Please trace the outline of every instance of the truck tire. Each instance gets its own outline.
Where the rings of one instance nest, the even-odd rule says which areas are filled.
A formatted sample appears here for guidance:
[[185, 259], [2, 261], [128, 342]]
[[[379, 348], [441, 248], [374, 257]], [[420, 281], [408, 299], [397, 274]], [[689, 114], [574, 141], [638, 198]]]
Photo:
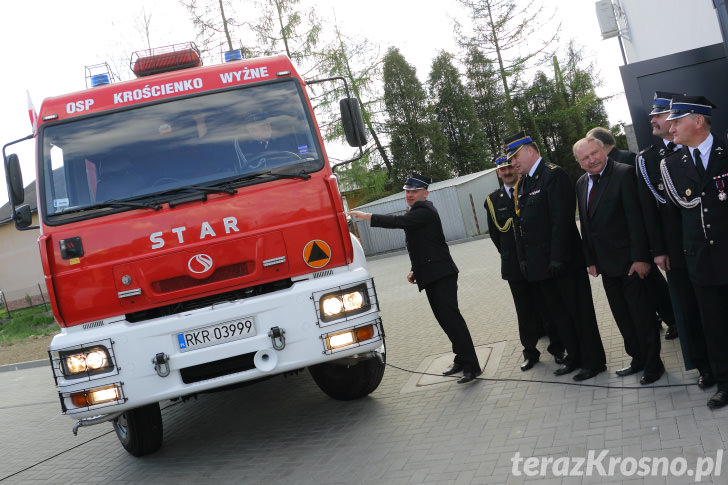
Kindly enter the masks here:
[[385, 353], [381, 352], [381, 357], [368, 358], [353, 365], [342, 365], [334, 363], [326, 363], [308, 367], [313, 379], [321, 390], [332, 398], [345, 401], [357, 399], [367, 396], [378, 387], [382, 379], [386, 365]]
[[161, 448], [163, 433], [161, 413], [159, 403], [155, 403], [127, 411], [123, 414], [113, 421], [113, 426], [119, 440], [124, 448], [133, 456], [138, 457], [153, 453]]

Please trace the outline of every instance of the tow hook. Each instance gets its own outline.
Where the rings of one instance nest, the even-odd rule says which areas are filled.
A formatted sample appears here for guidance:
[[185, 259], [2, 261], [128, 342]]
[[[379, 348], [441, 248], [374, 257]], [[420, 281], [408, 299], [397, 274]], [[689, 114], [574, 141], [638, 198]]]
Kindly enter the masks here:
[[268, 334], [271, 339], [272, 345], [274, 349], [279, 351], [284, 349], [286, 344], [285, 341], [285, 330], [281, 329], [277, 327], [272, 327]]
[[170, 373], [169, 360], [169, 356], [164, 353], [157, 353], [155, 357], [151, 360], [157, 373], [161, 377], [167, 377]]

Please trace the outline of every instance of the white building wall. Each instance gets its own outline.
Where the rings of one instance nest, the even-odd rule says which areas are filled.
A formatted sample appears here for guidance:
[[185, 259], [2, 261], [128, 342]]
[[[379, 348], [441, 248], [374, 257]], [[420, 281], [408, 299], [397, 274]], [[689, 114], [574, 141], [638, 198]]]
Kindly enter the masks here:
[[717, 15], [712, 0], [612, 0], [617, 9], [617, 18], [628, 63], [633, 63], [673, 54], [680, 52], [723, 42]]

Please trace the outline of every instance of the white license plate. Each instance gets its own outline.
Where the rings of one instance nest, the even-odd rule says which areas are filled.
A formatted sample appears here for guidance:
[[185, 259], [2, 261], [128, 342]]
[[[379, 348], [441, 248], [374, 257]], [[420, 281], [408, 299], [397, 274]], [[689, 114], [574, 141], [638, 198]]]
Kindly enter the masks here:
[[180, 351], [184, 352], [236, 340], [247, 338], [256, 335], [254, 318], [249, 316], [204, 327], [177, 334], [177, 339]]

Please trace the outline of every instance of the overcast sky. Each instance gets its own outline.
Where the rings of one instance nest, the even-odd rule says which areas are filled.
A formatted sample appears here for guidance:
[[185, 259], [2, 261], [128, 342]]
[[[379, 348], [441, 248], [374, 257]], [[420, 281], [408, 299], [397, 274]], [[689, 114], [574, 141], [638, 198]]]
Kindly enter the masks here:
[[[152, 43], [160, 46], [193, 40], [194, 35], [191, 23], [183, 7], [175, 0], [126, 0], [123, 4], [84, 0], [65, 1], [51, 0], [26, 0], [22, 2], [4, 2], [0, 25], [0, 34], [5, 51], [1, 54], [4, 62], [0, 93], [0, 142], [4, 144], [28, 135], [31, 130], [27, 109], [27, 90], [38, 110], [44, 98], [85, 89], [85, 67], [106, 61], [119, 66], [133, 50], [146, 48], [146, 42], [133, 20], [145, 8], [152, 16]], [[418, 77], [424, 82], [430, 70], [431, 62], [440, 50], [456, 53], [457, 49], [453, 33], [453, 18], [465, 19], [463, 12], [453, 0], [424, 3], [418, 0], [368, 0], [364, 2], [343, 2], [336, 0], [302, 0], [302, 4], [314, 4], [320, 17], [336, 18], [341, 31], [368, 38], [372, 43], [379, 44], [383, 54], [389, 46], [397, 46], [406, 59], [417, 68]], [[547, 8], [557, 8], [557, 17], [562, 23], [562, 45], [572, 38], [582, 47], [586, 61], [594, 63], [604, 84], [597, 92], [602, 96], [620, 94], [606, 105], [610, 122], [630, 121], [619, 72], [622, 59], [617, 39], [602, 41], [595, 13], [594, 0], [560, 0], [556, 2], [545, 1]], [[25, 185], [34, 179], [32, 147], [10, 150], [20, 154]], [[6, 190], [0, 190], [0, 205], [7, 201]], [[0, 180], [4, 180], [4, 173], [0, 173]]]

